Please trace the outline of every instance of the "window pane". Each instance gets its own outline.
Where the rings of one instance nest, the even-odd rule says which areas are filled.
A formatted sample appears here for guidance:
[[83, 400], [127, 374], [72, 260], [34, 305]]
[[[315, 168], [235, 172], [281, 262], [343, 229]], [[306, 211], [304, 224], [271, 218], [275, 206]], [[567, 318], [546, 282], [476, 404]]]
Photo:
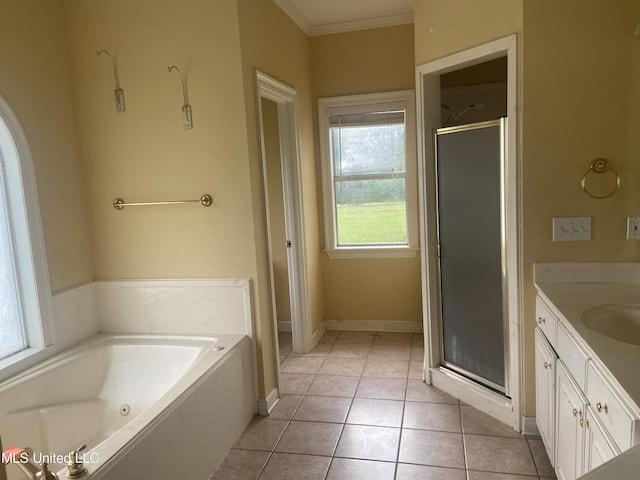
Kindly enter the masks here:
[[375, 244], [408, 244], [406, 209], [406, 182], [404, 178], [391, 178], [393, 179], [350, 181], [335, 181], [336, 201], [337, 235], [339, 246]]
[[13, 259], [8, 232], [7, 217], [4, 202], [4, 194], [1, 188], [2, 184], [0, 182], [0, 358], [23, 349], [25, 346], [16, 287]]
[[331, 141], [335, 175], [348, 175], [370, 173], [395, 172], [405, 172], [405, 124], [388, 125], [345, 127], [331, 127]]

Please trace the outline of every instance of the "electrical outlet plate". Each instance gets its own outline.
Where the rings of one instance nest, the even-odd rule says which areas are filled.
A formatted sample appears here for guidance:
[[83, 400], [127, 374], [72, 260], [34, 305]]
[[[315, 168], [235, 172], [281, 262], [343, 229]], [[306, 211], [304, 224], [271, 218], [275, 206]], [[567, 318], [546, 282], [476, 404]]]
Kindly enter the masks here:
[[640, 240], [640, 217], [627, 217], [627, 239]]
[[553, 218], [553, 241], [591, 241], [591, 217], [559, 217], [557, 218]]

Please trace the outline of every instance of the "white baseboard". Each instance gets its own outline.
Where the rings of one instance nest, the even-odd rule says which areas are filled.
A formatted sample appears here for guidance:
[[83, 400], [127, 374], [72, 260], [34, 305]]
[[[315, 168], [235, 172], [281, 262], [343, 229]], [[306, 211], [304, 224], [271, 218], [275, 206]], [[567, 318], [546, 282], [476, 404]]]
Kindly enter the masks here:
[[522, 417], [522, 434], [530, 436], [541, 436], [536, 422], [536, 417]]
[[313, 350], [321, 338], [324, 334], [326, 330], [326, 322], [322, 321], [318, 328], [313, 332], [311, 342], [311, 350]]
[[292, 325], [291, 321], [278, 321], [277, 323], [277, 327], [279, 332], [292, 332]]
[[339, 330], [362, 331], [375, 331], [398, 332], [421, 332], [423, 325], [421, 321], [397, 321], [375, 320], [348, 320], [327, 319], [325, 323], [326, 330]]
[[258, 399], [258, 415], [263, 416], [268, 416], [271, 412], [277, 403], [280, 397], [278, 387], [274, 387], [271, 392], [267, 395], [266, 399]]

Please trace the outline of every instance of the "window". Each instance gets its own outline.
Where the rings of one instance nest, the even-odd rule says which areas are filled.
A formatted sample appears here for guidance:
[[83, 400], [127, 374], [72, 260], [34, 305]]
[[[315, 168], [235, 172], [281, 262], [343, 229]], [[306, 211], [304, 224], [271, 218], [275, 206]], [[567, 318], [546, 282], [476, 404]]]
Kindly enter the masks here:
[[31, 157], [26, 138], [14, 113], [5, 101], [0, 96], [0, 378], [8, 376], [43, 357], [47, 346], [51, 344], [53, 336], [50, 314], [50, 303], [51, 295], [39, 211], [37, 192]]
[[415, 256], [417, 249], [417, 216], [415, 132], [415, 116], [414, 95], [412, 91], [394, 92], [319, 99], [319, 113], [325, 222], [325, 250], [330, 257], [378, 257]]

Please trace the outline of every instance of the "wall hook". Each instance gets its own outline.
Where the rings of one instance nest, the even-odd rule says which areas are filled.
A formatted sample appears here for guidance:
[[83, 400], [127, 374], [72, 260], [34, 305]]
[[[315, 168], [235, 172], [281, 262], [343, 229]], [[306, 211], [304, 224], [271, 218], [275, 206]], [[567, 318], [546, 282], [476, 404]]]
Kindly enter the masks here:
[[183, 93], [183, 104], [182, 108], [183, 116], [183, 125], [184, 129], [193, 129], [192, 111], [188, 101], [188, 96], [186, 84], [184, 75], [177, 66], [168, 66], [168, 72], [175, 70], [180, 74], [181, 78]]
[[124, 96], [124, 92], [120, 86], [119, 81], [119, 76], [117, 62], [115, 58], [106, 50], [100, 50], [95, 52], [98, 57], [103, 53], [107, 54], [111, 58], [114, 74], [116, 85], [114, 92], [115, 93], [116, 111], [120, 113], [125, 112], [126, 109]]

